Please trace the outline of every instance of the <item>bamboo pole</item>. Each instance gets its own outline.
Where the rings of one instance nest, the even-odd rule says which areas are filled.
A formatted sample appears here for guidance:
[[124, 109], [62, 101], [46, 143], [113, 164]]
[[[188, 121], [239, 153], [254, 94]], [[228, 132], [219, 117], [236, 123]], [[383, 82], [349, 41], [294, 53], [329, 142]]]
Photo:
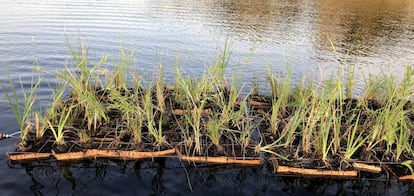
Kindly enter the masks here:
[[297, 168], [285, 166], [279, 166], [277, 169], [277, 174], [291, 174], [303, 176], [318, 177], [323, 177], [342, 178], [353, 178], [357, 177], [358, 174], [356, 170], [346, 171], [326, 170]]
[[222, 156], [216, 157], [195, 156], [191, 156], [183, 155], [177, 148], [177, 154], [181, 161], [193, 162], [198, 163], [207, 163], [226, 164], [236, 164], [252, 166], [260, 166], [261, 164], [261, 160], [259, 159], [239, 159], [231, 157]]
[[275, 170], [276, 173], [280, 175], [293, 175], [302, 176], [315, 177], [336, 178], [355, 178], [359, 175], [358, 174], [357, 170], [346, 171], [332, 170], [311, 169], [302, 168], [298, 168], [286, 166], [280, 166], [276, 158], [272, 158], [272, 160]]
[[252, 100], [250, 100], [250, 105], [253, 106], [261, 106], [261, 107], [265, 106], [269, 106], [272, 104], [265, 102], [258, 101]]
[[175, 149], [170, 149], [162, 151], [149, 152], [131, 151], [125, 151], [107, 150], [103, 150], [91, 149], [87, 151], [87, 156], [91, 158], [109, 158], [127, 160], [135, 160], [139, 159], [152, 158], [169, 155], [175, 153]]
[[90, 157], [87, 157], [86, 152], [76, 152], [60, 153], [58, 154], [52, 151], [54, 156], [56, 160], [61, 161], [71, 161], [87, 159]]
[[409, 175], [403, 176], [402, 176], [398, 178], [400, 181], [414, 181], [414, 174]]
[[84, 152], [73, 152], [56, 154], [56, 153], [53, 154], [55, 158], [59, 161], [70, 161], [87, 159], [104, 158], [112, 159], [131, 160], [135, 160], [152, 158], [164, 156], [173, 154], [175, 153], [175, 149], [170, 149], [162, 151], [148, 152], [131, 151], [111, 150], [110, 150], [89, 149]]
[[259, 109], [258, 108], [257, 113], [264, 115], [268, 113], [263, 110], [264, 109]]
[[374, 173], [380, 173], [382, 170], [382, 168], [378, 166], [365, 164], [363, 163], [359, 163], [355, 162], [352, 164], [354, 168], [360, 170], [360, 171], [364, 171]]
[[101, 138], [93, 137], [95, 138], [91, 138], [91, 140], [99, 142], [112, 142], [116, 139], [114, 138]]
[[14, 161], [31, 161], [36, 160], [49, 159], [49, 157], [53, 154], [49, 153], [18, 153], [12, 154], [8, 153], [7, 155], [9, 159], [9, 160]]
[[[171, 113], [174, 115], [182, 115], [189, 114], [194, 110], [186, 110], [178, 109], [174, 109], [170, 111], [172, 112]], [[203, 115], [207, 115], [211, 114], [211, 109], [203, 109], [201, 114]]]

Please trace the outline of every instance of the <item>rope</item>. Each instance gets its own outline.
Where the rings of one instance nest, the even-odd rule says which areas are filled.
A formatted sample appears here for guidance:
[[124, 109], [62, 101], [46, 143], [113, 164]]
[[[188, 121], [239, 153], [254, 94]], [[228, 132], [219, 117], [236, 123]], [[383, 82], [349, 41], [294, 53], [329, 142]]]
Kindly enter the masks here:
[[0, 133], [0, 140], [2, 140], [8, 138], [19, 138], [14, 135], [20, 134], [20, 131], [18, 131], [10, 134], [8, 134]]

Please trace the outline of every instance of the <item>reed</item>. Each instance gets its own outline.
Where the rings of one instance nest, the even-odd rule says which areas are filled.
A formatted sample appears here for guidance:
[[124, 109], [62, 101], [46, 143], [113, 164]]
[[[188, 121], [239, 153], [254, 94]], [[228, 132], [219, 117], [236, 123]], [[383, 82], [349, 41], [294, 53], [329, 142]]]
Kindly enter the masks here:
[[128, 71], [129, 64], [130, 65], [133, 58], [134, 54], [132, 51], [128, 54], [123, 50], [121, 50], [120, 57], [120, 59], [115, 68], [115, 70], [112, 76], [110, 76], [110, 80], [113, 84], [116, 89], [124, 89], [124, 90], [128, 89], [128, 85], [126, 80]]
[[67, 108], [64, 108], [59, 115], [59, 118], [57, 124], [57, 128], [54, 127], [56, 126], [49, 121], [51, 120], [46, 120], [49, 126], [48, 127], [51, 131], [55, 139], [55, 142], [58, 146], [61, 145], [65, 144], [64, 135], [66, 126], [70, 125], [73, 115], [72, 111], [73, 111], [74, 106], [72, 105]]
[[236, 138], [236, 142], [240, 144], [242, 148], [243, 151], [245, 149], [250, 145], [251, 141], [251, 134], [254, 129], [253, 120], [248, 109], [247, 104], [248, 95], [247, 95], [240, 101], [239, 106], [239, 110], [236, 112], [240, 114], [235, 116], [236, 127], [240, 130], [240, 134], [239, 138]]
[[174, 91], [175, 95], [175, 98], [177, 98], [184, 108], [186, 110], [192, 111], [191, 112], [184, 114], [184, 120], [190, 127], [193, 135], [192, 139], [195, 145], [195, 153], [201, 154], [202, 150], [201, 145], [201, 138], [204, 127], [205, 121], [204, 123], [203, 113], [204, 107], [208, 99], [208, 96], [204, 96], [206, 91], [206, 87], [208, 83], [206, 76], [203, 76], [200, 80], [196, 80], [192, 79], [186, 80], [182, 77], [181, 73], [176, 69], [176, 74], [175, 81], [176, 87]]
[[36, 90], [40, 85], [42, 78], [40, 77], [35, 80], [34, 73], [31, 78], [30, 87], [28, 91], [25, 90], [23, 83], [21, 79], [19, 79], [21, 94], [24, 100], [21, 100], [16, 87], [14, 83], [12, 78], [11, 78], [9, 69], [6, 66], [5, 68], [8, 80], [8, 84], [10, 91], [8, 89], [6, 85], [1, 80], [0, 83], [1, 85], [8, 104], [11, 108], [19, 127], [20, 133], [20, 146], [25, 146], [28, 133], [32, 128], [30, 121], [33, 114], [33, 108], [35, 104], [37, 96], [36, 95]]
[[[408, 143], [405, 137], [410, 135], [409, 133], [405, 133], [408, 129], [409, 125], [409, 121], [407, 118], [409, 111], [404, 108], [408, 101], [408, 97], [410, 94], [413, 83], [412, 79], [413, 73], [411, 68], [407, 68], [405, 76], [401, 84], [397, 85], [391, 76], [383, 76], [378, 82], [381, 84], [385, 85], [386, 92], [382, 92], [384, 93], [380, 103], [381, 104], [379, 108], [366, 108], [366, 109], [372, 117], [372, 130], [368, 138], [367, 151], [371, 151], [376, 146], [383, 147], [385, 144], [386, 154], [391, 154], [393, 146], [397, 144], [398, 153], [399, 155], [395, 158], [399, 158], [401, 150], [407, 148]], [[379, 85], [372, 82], [368, 83], [374, 87], [369, 87], [366, 89], [372, 89]], [[403, 138], [397, 139], [398, 135]]]
[[36, 139], [38, 139], [38, 140], [42, 138], [46, 130], [47, 125], [46, 118], [39, 112], [34, 112], [34, 126], [36, 134]]
[[195, 151], [196, 153], [201, 154], [202, 150], [201, 146], [201, 142], [202, 130], [203, 129], [202, 125], [204, 122], [202, 121], [204, 121], [202, 117], [202, 112], [204, 108], [205, 102], [205, 100], [202, 100], [199, 106], [195, 105], [193, 110], [191, 110], [191, 113], [187, 114], [184, 115], [187, 123], [189, 124], [192, 129], [193, 133], [193, 138], [195, 145]]
[[159, 112], [160, 110], [161, 114], [165, 114], [166, 113], [166, 109], [164, 91], [164, 79], [162, 76], [162, 72], [163, 72], [162, 68], [162, 64], [160, 64], [159, 70], [159, 74], [157, 78], [157, 81], [155, 86], [156, 88], [156, 96]]
[[106, 107], [111, 110], [118, 111], [121, 115], [121, 121], [126, 123], [126, 131], [133, 136], [133, 140], [136, 145], [140, 145], [142, 140], [141, 137], [141, 132], [143, 124], [143, 118], [142, 109], [139, 105], [139, 99], [138, 92], [134, 92], [132, 93], [128, 90], [123, 90], [121, 91], [114, 89], [109, 92], [109, 100], [111, 104]]
[[[269, 79], [268, 78], [272, 92], [272, 104], [270, 120], [270, 130], [273, 135], [276, 135], [278, 130], [280, 119], [283, 118], [282, 114], [284, 114], [287, 101], [289, 93], [290, 93], [291, 79], [291, 73], [292, 75], [291, 69], [288, 69], [288, 70], [284, 79], [279, 79], [275, 78], [272, 74], [270, 74]], [[270, 73], [272, 73], [271, 70]]]
[[221, 144], [220, 145], [220, 140], [224, 130], [226, 128], [225, 126], [217, 115], [213, 115], [213, 116], [209, 118], [206, 124], [207, 133], [212, 143], [213, 144], [214, 144], [218, 152], [222, 152], [223, 150], [223, 148]]
[[70, 89], [72, 98], [77, 105], [76, 109], [84, 113], [84, 117], [87, 123], [87, 128], [95, 131], [100, 123], [108, 120], [105, 109], [101, 103], [97, 98], [95, 92], [96, 88], [93, 84], [93, 79], [97, 77], [89, 68], [89, 62], [87, 56], [87, 50], [83, 48], [82, 52], [76, 55], [70, 48], [71, 53], [76, 63], [75, 71], [73, 71], [67, 67], [64, 71], [58, 73], [58, 76], [66, 82]]
[[367, 137], [364, 137], [364, 133], [359, 130], [359, 126], [361, 113], [358, 113], [355, 120], [354, 125], [349, 126], [346, 134], [347, 136], [345, 149], [344, 158], [345, 161], [349, 161], [357, 150], [361, 148], [365, 143], [367, 139]]
[[142, 100], [140, 96], [141, 87], [140, 82], [141, 81], [136, 78], [138, 77], [133, 77], [134, 83], [134, 92], [131, 104], [129, 110], [131, 113], [131, 117], [127, 119], [128, 128], [131, 130], [133, 137], [134, 142], [137, 146], [138, 145], [142, 143], [142, 129], [144, 125], [144, 120], [143, 120], [145, 115], [142, 108], [141, 104]]
[[[154, 107], [152, 100], [153, 94], [152, 95], [152, 90], [151, 88], [147, 88], [144, 93], [142, 105], [143, 109], [143, 113], [145, 121], [144, 122], [148, 130], [149, 134], [153, 137], [154, 141], [154, 144], [160, 146], [166, 143], [166, 140], [162, 129], [163, 115], [159, 115], [159, 111], [158, 109]], [[157, 122], [156, 118], [159, 116], [160, 119]]]

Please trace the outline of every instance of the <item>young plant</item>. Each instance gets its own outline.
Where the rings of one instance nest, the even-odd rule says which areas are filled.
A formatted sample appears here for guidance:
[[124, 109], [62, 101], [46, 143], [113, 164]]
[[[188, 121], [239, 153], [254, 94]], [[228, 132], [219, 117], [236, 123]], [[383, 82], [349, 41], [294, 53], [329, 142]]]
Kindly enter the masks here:
[[223, 131], [225, 127], [222, 123], [222, 122], [217, 115], [213, 115], [207, 122], [206, 125], [208, 136], [213, 144], [215, 145], [216, 149], [218, 152], [222, 152], [223, 150], [223, 148], [221, 144], [220, 145], [220, 140], [223, 133]]
[[39, 112], [35, 112], [34, 115], [35, 120], [34, 124], [36, 132], [36, 139], [41, 139], [43, 136], [46, 130], [47, 124], [45, 117], [40, 114]]
[[[289, 160], [288, 156], [284, 156], [276, 152], [275, 149], [277, 149], [283, 147], [283, 144], [281, 144], [281, 138], [278, 138], [270, 144], [269, 144], [262, 146], [261, 143], [258, 147], [258, 151], [261, 152], [263, 152], [275, 155], [275, 156], [287, 161], [289, 161]], [[262, 142], [263, 141], [259, 142], [262, 143]]]
[[139, 103], [139, 98], [137, 88], [135, 91], [135, 100], [134, 105], [131, 105], [130, 116], [129, 120], [127, 121], [128, 127], [131, 131], [132, 134], [134, 138], [134, 143], [138, 145], [142, 143], [142, 134], [143, 120], [144, 116], [143, 111]]
[[118, 89], [114, 89], [109, 92], [109, 98], [110, 102], [109, 109], [119, 110], [122, 115], [122, 121], [125, 122], [127, 130], [125, 130], [133, 135], [134, 143], [138, 145], [141, 144], [141, 132], [143, 121], [142, 109], [139, 105], [139, 97], [138, 92], [134, 92], [134, 94], [130, 94], [127, 90], [124, 95]]
[[117, 65], [114, 73], [111, 77], [110, 81], [112, 81], [114, 86], [116, 89], [120, 89], [127, 90], [127, 83], [126, 78], [129, 65], [130, 65], [133, 58], [134, 53], [131, 51], [128, 55], [127, 53], [126, 55], [124, 50], [121, 50], [120, 60]]
[[290, 92], [291, 78], [292, 73], [290, 69], [287, 72], [286, 77], [282, 80], [274, 78], [272, 74], [269, 77], [270, 86], [272, 91], [272, 106], [270, 120], [270, 126], [271, 124], [270, 130], [273, 135], [276, 135], [278, 130], [279, 122], [285, 110], [286, 105], [289, 93]]
[[408, 125], [408, 122], [401, 122], [401, 127], [399, 128], [397, 137], [395, 145], [395, 161], [400, 161], [400, 158], [404, 151], [410, 152], [411, 147], [409, 140], [410, 142], [410, 137], [412, 137], [412, 135]]
[[414, 175], [414, 168], [413, 170], [412, 160], [408, 160], [403, 162], [400, 164], [408, 168], [412, 175], [413, 173]]
[[165, 114], [165, 105], [164, 88], [164, 79], [162, 77], [162, 65], [160, 65], [159, 75], [156, 84], [156, 95], [158, 106], [159, 111], [160, 109], [161, 114]]
[[154, 138], [155, 144], [159, 146], [165, 143], [166, 141], [164, 134], [163, 136], [162, 125], [162, 121], [163, 115], [160, 115], [160, 118], [157, 125], [156, 119], [155, 119], [157, 114], [155, 113], [159, 112], [158, 110], [154, 108], [154, 106], [152, 102], [152, 92], [151, 88], [147, 88], [144, 95], [142, 105], [143, 103], [143, 114], [145, 118], [145, 122], [149, 133]]
[[202, 100], [200, 106], [194, 105], [194, 109], [188, 114], [185, 114], [185, 118], [187, 122], [190, 126], [192, 128], [194, 141], [195, 145], [195, 152], [199, 154], [201, 154], [202, 149], [201, 148], [201, 136], [202, 130], [203, 118], [202, 112], [204, 108], [205, 102], [205, 100]]
[[301, 108], [298, 108], [293, 116], [289, 117], [288, 123], [286, 125], [283, 129], [281, 133], [281, 138], [284, 138], [285, 142], [284, 142], [283, 146], [286, 147], [290, 146], [295, 138], [295, 134], [298, 129], [301, 125], [305, 119], [305, 115], [306, 115], [305, 111], [307, 111], [305, 109], [300, 107]]
[[314, 139], [314, 133], [317, 127], [317, 123], [319, 122], [321, 117], [320, 106], [320, 102], [318, 93], [314, 90], [312, 90], [309, 102], [306, 105], [306, 112], [307, 119], [303, 122], [302, 127], [302, 142], [301, 142], [303, 150], [306, 153], [311, 153], [311, 149]]
[[249, 111], [247, 108], [247, 100], [248, 96], [246, 96], [243, 100], [242, 102], [241, 100], [239, 111], [235, 112], [238, 113], [240, 113], [242, 115], [239, 119], [240, 123], [239, 131], [240, 129], [240, 137], [238, 138], [236, 138], [238, 142], [241, 145], [242, 149], [243, 150], [247, 148], [251, 142], [251, 134], [253, 130], [254, 126], [253, 124], [253, 120], [249, 113]]
[[91, 139], [86, 130], [79, 130], [78, 133], [79, 141], [81, 144], [85, 144], [91, 141]]
[[322, 156], [322, 161], [327, 162], [328, 158], [329, 150], [330, 152], [334, 140], [330, 137], [333, 124], [332, 112], [329, 106], [326, 107], [328, 108], [323, 108], [327, 106], [322, 106], [323, 110], [321, 115], [321, 119], [319, 123], [319, 126], [316, 133], [318, 140], [317, 140], [315, 148], [321, 152]]
[[59, 118], [56, 131], [55, 127], [50, 120], [47, 120], [47, 122], [52, 133], [55, 139], [55, 141], [57, 145], [61, 145], [65, 144], [64, 135], [65, 130], [66, 126], [71, 122], [70, 116], [71, 118], [73, 107], [75, 106], [71, 105], [67, 108], [63, 108], [63, 109], [59, 115]]
[[39, 77], [35, 83], [34, 74], [31, 79], [30, 88], [28, 92], [24, 89], [23, 83], [20, 78], [20, 88], [23, 98], [23, 102], [18, 94], [17, 90], [10, 75], [8, 68], [6, 66], [7, 78], [8, 76], [9, 86], [11, 91], [11, 95], [4, 82], [0, 82], [2, 86], [3, 91], [17, 121], [20, 131], [20, 140], [21, 138], [20, 145], [25, 146], [26, 141], [28, 133], [31, 129], [31, 125], [27, 124], [32, 113], [33, 107], [35, 103], [36, 99], [36, 95], [35, 93], [41, 82], [42, 78]]
[[[359, 122], [361, 113], [358, 113], [354, 125], [349, 126], [347, 132], [346, 146], [345, 150], [344, 159], [345, 161], [349, 161], [357, 150], [361, 148], [365, 143], [367, 139], [367, 138], [363, 136], [363, 132], [362, 131], [361, 133], [359, 129]], [[360, 133], [357, 135], [358, 131]]]
[[[77, 74], [67, 68], [66, 70], [58, 74], [58, 76], [65, 80], [70, 88], [72, 97], [71, 96], [72, 100], [76, 102], [79, 108], [78, 109], [79, 111], [83, 111], [87, 122], [87, 126], [89, 130], [94, 130], [98, 127], [98, 123], [109, 120], [107, 116], [106, 117], [105, 109], [101, 103], [96, 96], [95, 92], [95, 88], [90, 83], [91, 77], [92, 79], [91, 73], [85, 65], [76, 65], [80, 69], [81, 75]], [[88, 61], [85, 60], [80, 62], [84, 63]]]

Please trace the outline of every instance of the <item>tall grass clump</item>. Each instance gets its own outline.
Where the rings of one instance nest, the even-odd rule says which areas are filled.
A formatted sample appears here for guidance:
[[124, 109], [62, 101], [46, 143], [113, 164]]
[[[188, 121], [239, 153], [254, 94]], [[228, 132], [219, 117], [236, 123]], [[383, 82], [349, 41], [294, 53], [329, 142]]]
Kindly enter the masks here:
[[[66, 131], [67, 126], [71, 125], [71, 121], [73, 120], [73, 115], [72, 111], [74, 107], [72, 104], [69, 108], [63, 108], [60, 114], [59, 115], [58, 121], [56, 124], [52, 124], [49, 119], [47, 122], [49, 126], [48, 128], [50, 129], [55, 139], [55, 143], [59, 146], [65, 144], [64, 135], [64, 134], [67, 130]], [[54, 127], [57, 126], [57, 128]]]
[[[20, 86], [16, 89], [16, 87], [10, 75], [10, 72], [7, 67], [5, 67], [7, 75], [8, 81], [8, 86], [4, 82], [0, 82], [5, 96], [8, 103], [11, 108], [14, 115], [17, 121], [19, 127], [20, 133], [20, 146], [22, 147], [26, 145], [26, 141], [28, 133], [33, 128], [29, 122], [33, 115], [33, 108], [35, 104], [37, 96], [36, 95], [36, 90], [40, 85], [42, 78], [40, 77], [36, 80], [33, 73], [31, 78], [29, 90], [27, 92], [21, 79], [19, 79]], [[18, 88], [22, 91], [19, 94], [18, 89]], [[20, 94], [21, 93], [23, 100], [20, 98]], [[8, 87], [10, 88], [10, 92], [8, 88]]]
[[[291, 83], [291, 70], [289, 69], [284, 79], [280, 79], [276, 78], [271, 74], [270, 74], [269, 78], [268, 78], [272, 93], [272, 103], [270, 119], [269, 118], [270, 124], [270, 129], [271, 133], [275, 136], [277, 133], [280, 122], [280, 119], [284, 117], [283, 116], [285, 112], [287, 102], [290, 91]], [[271, 70], [270, 73], [272, 73]]]
[[[75, 62], [75, 71], [74, 71], [67, 67], [64, 71], [58, 73], [58, 77], [64, 80], [68, 85], [71, 91], [71, 98], [77, 106], [77, 110], [84, 114], [84, 120], [86, 120], [88, 129], [96, 131], [100, 123], [108, 120], [105, 109], [101, 103], [96, 96], [96, 91], [97, 87], [94, 83], [94, 81], [98, 81], [98, 76], [91, 71], [89, 67], [89, 62], [87, 56], [87, 49], [83, 49], [75, 53], [69, 45], [69, 50]], [[94, 68], [98, 67], [105, 62], [103, 58], [98, 64], [94, 64]]]
[[[369, 135], [368, 138], [366, 151], [373, 151], [377, 147], [386, 149], [385, 153], [388, 155], [392, 155], [393, 159], [398, 160], [404, 150], [411, 149], [408, 138], [413, 134], [410, 131], [411, 122], [408, 116], [412, 112], [412, 108], [408, 109], [405, 108], [409, 101], [409, 97], [412, 91], [413, 82], [412, 78], [414, 74], [412, 68], [407, 66], [405, 72], [404, 78], [400, 84], [397, 84], [392, 76], [383, 75], [380, 79], [376, 78], [376, 82], [370, 80], [367, 87], [367, 91], [365, 96], [372, 96], [381, 93], [376, 108], [365, 106], [367, 111], [371, 117], [371, 122], [372, 130]], [[393, 152], [394, 145], [396, 152]]]
[[[163, 116], [158, 114], [160, 111], [156, 108], [154, 106], [152, 101], [153, 93], [152, 95], [152, 90], [151, 88], [147, 88], [144, 93], [142, 103], [143, 113], [145, 121], [144, 121], [149, 133], [153, 137], [154, 141], [155, 144], [159, 146], [160, 146], [166, 143], [165, 136], [163, 135], [162, 124], [163, 120]], [[157, 120], [158, 115], [160, 119], [157, 122]]]

